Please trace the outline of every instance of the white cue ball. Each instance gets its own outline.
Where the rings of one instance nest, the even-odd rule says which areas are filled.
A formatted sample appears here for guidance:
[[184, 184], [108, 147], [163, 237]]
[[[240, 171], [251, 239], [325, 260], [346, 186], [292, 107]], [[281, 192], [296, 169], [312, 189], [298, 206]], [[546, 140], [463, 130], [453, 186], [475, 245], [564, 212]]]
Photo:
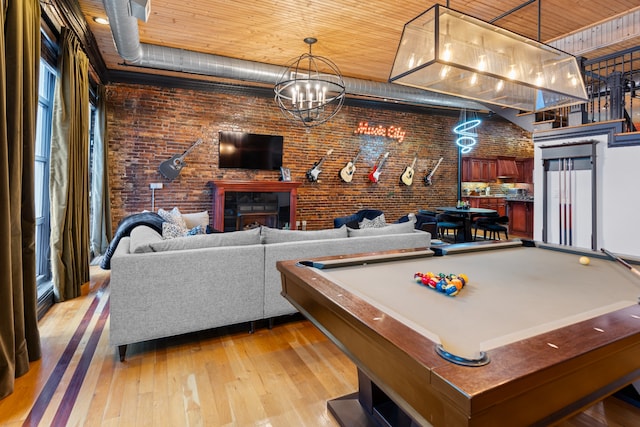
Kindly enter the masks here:
[[583, 256], [582, 255], [579, 259], [580, 264], [585, 265], [585, 266], [590, 264], [590, 260], [589, 257]]

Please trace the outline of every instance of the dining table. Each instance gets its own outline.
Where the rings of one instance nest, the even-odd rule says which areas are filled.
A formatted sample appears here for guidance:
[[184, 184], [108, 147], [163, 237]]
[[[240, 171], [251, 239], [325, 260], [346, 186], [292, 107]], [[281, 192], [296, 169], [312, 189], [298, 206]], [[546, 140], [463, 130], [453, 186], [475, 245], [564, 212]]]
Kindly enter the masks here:
[[465, 208], [459, 208], [455, 206], [446, 206], [442, 207], [437, 207], [435, 211], [459, 217], [462, 219], [464, 227], [463, 226], [462, 240], [459, 232], [458, 239], [467, 242], [473, 241], [473, 236], [471, 228], [472, 223], [475, 217], [484, 216], [497, 215], [497, 210], [485, 208], [475, 208], [471, 207]]

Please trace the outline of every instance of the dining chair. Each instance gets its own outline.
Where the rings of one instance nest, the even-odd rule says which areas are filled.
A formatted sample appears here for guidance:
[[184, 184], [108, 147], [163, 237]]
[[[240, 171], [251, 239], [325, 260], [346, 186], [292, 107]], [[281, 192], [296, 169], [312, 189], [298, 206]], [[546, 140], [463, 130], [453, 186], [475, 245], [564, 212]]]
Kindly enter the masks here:
[[474, 240], [477, 240], [477, 233], [478, 229], [483, 230], [483, 239], [486, 240], [488, 235], [490, 240], [501, 240], [501, 233], [505, 233], [505, 239], [508, 239], [508, 224], [509, 220], [508, 216], [503, 216], [495, 215], [493, 216], [485, 216], [476, 218], [471, 226], [474, 228]]
[[454, 234], [454, 241], [457, 241], [459, 232], [464, 230], [464, 223], [462, 218], [453, 215], [445, 214], [438, 214], [436, 218], [437, 222], [437, 228], [439, 237], [442, 239], [449, 236], [449, 231], [452, 230]]

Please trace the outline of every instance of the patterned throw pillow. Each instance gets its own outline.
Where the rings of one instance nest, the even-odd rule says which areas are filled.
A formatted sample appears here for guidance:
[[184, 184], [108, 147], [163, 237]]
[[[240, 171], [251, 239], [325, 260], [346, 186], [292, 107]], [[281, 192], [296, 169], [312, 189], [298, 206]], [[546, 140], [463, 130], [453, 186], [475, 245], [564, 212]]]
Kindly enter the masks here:
[[206, 229], [199, 225], [190, 229], [182, 228], [172, 223], [168, 222], [164, 222], [163, 225], [162, 235], [163, 239], [170, 239], [179, 237], [200, 235], [202, 234], [206, 234]]
[[162, 208], [158, 209], [158, 214], [166, 221], [170, 223], [174, 224], [179, 227], [185, 231], [188, 229], [186, 223], [183, 218], [178, 208], [174, 207], [171, 211], [167, 211]]
[[387, 225], [385, 219], [384, 214], [380, 215], [370, 220], [370, 219], [365, 218], [359, 223], [359, 227], [360, 229], [371, 228], [379, 228], [383, 227]]
[[162, 224], [162, 235], [163, 239], [171, 239], [184, 236], [186, 229], [183, 229], [178, 226], [177, 225], [167, 221]]

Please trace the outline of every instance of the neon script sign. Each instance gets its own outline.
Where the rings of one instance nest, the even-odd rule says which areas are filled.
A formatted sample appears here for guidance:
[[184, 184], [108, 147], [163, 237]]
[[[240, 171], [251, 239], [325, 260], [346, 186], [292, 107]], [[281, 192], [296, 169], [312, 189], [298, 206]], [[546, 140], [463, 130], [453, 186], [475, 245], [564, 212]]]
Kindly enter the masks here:
[[477, 133], [471, 130], [480, 125], [481, 120], [477, 119], [473, 119], [461, 123], [453, 128], [453, 132], [459, 136], [456, 140], [456, 144], [460, 149], [461, 153], [469, 153], [472, 149], [473, 146], [477, 144]]
[[391, 126], [387, 128], [381, 125], [375, 126], [369, 126], [369, 122], [360, 122], [358, 126], [354, 132], [354, 134], [359, 135], [366, 135], [381, 136], [386, 137], [397, 140], [399, 142], [403, 142], [403, 141], [407, 132], [398, 127]]

